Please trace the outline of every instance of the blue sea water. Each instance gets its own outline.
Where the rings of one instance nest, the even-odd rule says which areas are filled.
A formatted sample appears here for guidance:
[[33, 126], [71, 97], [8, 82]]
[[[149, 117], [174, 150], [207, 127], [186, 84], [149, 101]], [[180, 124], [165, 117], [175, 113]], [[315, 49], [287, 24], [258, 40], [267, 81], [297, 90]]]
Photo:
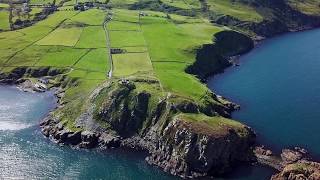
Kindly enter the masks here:
[[217, 93], [241, 105], [241, 110], [233, 113], [233, 118], [245, 123], [253, 128], [257, 133], [259, 142], [266, 145], [271, 148], [276, 152], [280, 152], [281, 148], [300, 146], [307, 149], [315, 158], [319, 158], [320, 154], [320, 40], [320, 29], [296, 33], [292, 33], [270, 39], [264, 42], [257, 48], [240, 58], [240, 66], [228, 68], [225, 73], [216, 76], [209, 81], [208, 86]]

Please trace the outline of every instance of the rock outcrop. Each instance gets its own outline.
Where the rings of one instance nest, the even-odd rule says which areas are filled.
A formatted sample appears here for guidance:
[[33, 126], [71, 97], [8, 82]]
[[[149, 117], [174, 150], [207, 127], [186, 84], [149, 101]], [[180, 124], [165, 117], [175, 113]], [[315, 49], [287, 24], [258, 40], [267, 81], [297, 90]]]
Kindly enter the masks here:
[[283, 149], [281, 155], [279, 156], [274, 155], [270, 150], [266, 149], [262, 146], [255, 148], [254, 152], [258, 162], [265, 165], [272, 167], [279, 171], [279, 173], [272, 176], [270, 180], [320, 180], [320, 163], [314, 162], [310, 159], [306, 150], [298, 147], [296, 147], [293, 149]]
[[[147, 162], [160, 167], [171, 174], [186, 178], [220, 174], [228, 172], [236, 162], [253, 160], [252, 152], [252, 148], [255, 138], [254, 132], [246, 126], [234, 121], [215, 115], [210, 117], [201, 113], [202, 109], [197, 103], [186, 100], [177, 100], [177, 96], [173, 101], [169, 96], [161, 98], [156, 101], [154, 93], [145, 90], [141, 91], [137, 89], [135, 83], [131, 81], [114, 82], [99, 90], [95, 96], [92, 96], [90, 107], [86, 107], [92, 112], [84, 112], [85, 116], [81, 116], [81, 123], [86, 116], [87, 121], [92, 121], [96, 126], [87, 126], [78, 122], [78, 127], [71, 129], [52, 114], [48, 117], [40, 124], [43, 134], [58, 143], [83, 148], [103, 147], [104, 148], [116, 148], [121, 147], [147, 151], [150, 155], [147, 158]], [[191, 114], [196, 123], [188, 118]], [[145, 83], [152, 87], [149, 82], [139, 82], [140, 83]]]
[[204, 124], [187, 122], [182, 119], [173, 119], [164, 130], [162, 135], [157, 143], [155, 148], [150, 151], [151, 155], [147, 157], [147, 161], [164, 169], [166, 172], [186, 178], [187, 177], [196, 177], [201, 176], [222, 174], [228, 172], [233, 166], [235, 162], [252, 160], [251, 151], [251, 147], [254, 142], [254, 133], [249, 128], [245, 127], [243, 130], [247, 131], [247, 135], [243, 136], [238, 133], [235, 129], [226, 127], [221, 133], [220, 130], [214, 131]]
[[231, 65], [230, 58], [237, 55], [241, 55], [248, 52], [254, 48], [254, 43], [250, 37], [234, 31], [221, 31], [223, 32], [216, 33], [213, 38], [213, 44], [206, 44], [197, 50], [196, 61], [191, 65], [186, 68], [186, 72], [188, 73], [197, 75], [199, 79], [204, 79], [210, 75], [219, 73], [223, 71], [227, 67]]
[[284, 168], [281, 172], [277, 174], [272, 176], [271, 180], [319, 180], [320, 178], [320, 163], [319, 163], [308, 161], [302, 160], [304, 161], [299, 161], [295, 163], [290, 164], [284, 167]]

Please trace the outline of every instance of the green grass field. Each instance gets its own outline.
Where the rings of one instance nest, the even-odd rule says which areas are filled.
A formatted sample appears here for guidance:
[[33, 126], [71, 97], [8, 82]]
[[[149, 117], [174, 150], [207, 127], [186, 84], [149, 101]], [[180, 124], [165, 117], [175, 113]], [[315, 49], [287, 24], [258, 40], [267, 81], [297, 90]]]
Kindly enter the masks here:
[[86, 26], [88, 27], [84, 27], [79, 40], [75, 46], [75, 47], [80, 48], [97, 48], [106, 47], [106, 43], [105, 32], [103, 28], [100, 27], [102, 26]]
[[8, 30], [10, 28], [9, 19], [9, 13], [8, 11], [3, 9], [2, 11], [0, 8], [0, 29], [4, 30]]
[[201, 5], [200, 6], [200, 1], [196, 0], [160, 0], [164, 3], [171, 6], [177, 7], [183, 9], [199, 9]]
[[212, 10], [212, 11], [220, 14], [229, 15], [237, 18], [241, 20], [248, 21], [258, 22], [263, 20], [263, 17], [253, 8], [232, 0], [207, 0], [207, 1], [210, 6], [210, 10]]
[[71, 46], [75, 46], [75, 45], [78, 41], [83, 30], [83, 28], [77, 27], [71, 27], [69, 28], [58, 28], [42, 39], [35, 44], [40, 45], [52, 45]]
[[81, 59], [74, 67], [76, 68], [83, 69], [90, 71], [98, 72], [106, 74], [109, 68], [109, 64], [108, 59], [107, 52], [106, 48], [98, 48], [100, 49], [95, 49], [91, 50], [83, 57]]
[[[79, 96], [84, 97], [101, 82], [106, 79], [106, 75], [109, 68], [109, 61], [107, 53], [106, 44], [105, 33], [102, 25], [105, 17], [105, 12], [101, 10], [91, 10], [79, 13], [74, 11], [63, 11], [57, 12], [45, 19], [30, 27], [15, 31], [0, 33], [0, 61], [2, 71], [9, 71], [15, 67], [24, 66], [36, 68], [49, 67], [60, 69], [69, 69], [68, 76], [71, 78], [75, 78], [79, 79], [78, 86], [67, 90], [65, 98], [67, 100], [75, 99]], [[82, 17], [82, 13], [86, 14]], [[80, 92], [80, 94], [74, 94]]]
[[114, 72], [114, 76], [120, 77], [124, 77], [136, 74], [137, 73], [152, 73], [153, 70], [151, 62], [148, 53], [127, 53], [125, 54], [117, 54], [113, 55]]

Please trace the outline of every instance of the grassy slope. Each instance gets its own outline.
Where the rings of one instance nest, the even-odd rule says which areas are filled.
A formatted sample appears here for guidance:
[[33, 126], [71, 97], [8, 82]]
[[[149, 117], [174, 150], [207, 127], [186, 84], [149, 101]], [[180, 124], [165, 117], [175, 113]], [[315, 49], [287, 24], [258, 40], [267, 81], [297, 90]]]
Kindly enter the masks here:
[[302, 12], [306, 14], [313, 15], [319, 15], [320, 13], [320, 2], [317, 0], [306, 0], [302, 1], [292, 0], [287, 0], [291, 7]]
[[200, 99], [209, 89], [192, 76], [184, 72], [186, 66], [194, 62], [195, 58], [195, 53], [193, 50], [204, 44], [213, 42], [211, 39], [213, 34], [222, 30], [223, 29], [204, 23], [197, 23], [193, 24], [186, 21], [176, 24], [166, 18], [152, 17], [142, 17], [142, 29], [148, 45], [149, 51], [154, 68], [157, 75], [166, 90], [192, 98], [196, 100]]
[[207, 1], [210, 6], [210, 10], [218, 14], [225, 15], [229, 15], [237, 18], [244, 21], [249, 21], [258, 22], [263, 20], [263, 18], [254, 8], [238, 2], [233, 0], [207, 0]]

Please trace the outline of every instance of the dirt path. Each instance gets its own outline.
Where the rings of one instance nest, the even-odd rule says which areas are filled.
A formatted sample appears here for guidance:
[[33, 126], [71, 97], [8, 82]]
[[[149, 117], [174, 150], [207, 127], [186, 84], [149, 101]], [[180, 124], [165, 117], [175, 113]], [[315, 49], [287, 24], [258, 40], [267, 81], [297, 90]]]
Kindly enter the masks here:
[[110, 80], [112, 78], [113, 68], [113, 61], [111, 53], [111, 48], [110, 37], [109, 32], [107, 28], [107, 25], [108, 23], [111, 19], [111, 17], [106, 17], [106, 19], [104, 23], [103, 22], [103, 26], [106, 36], [106, 47], [108, 52], [109, 62], [106, 63], [110, 63], [110, 69], [107, 75]]

